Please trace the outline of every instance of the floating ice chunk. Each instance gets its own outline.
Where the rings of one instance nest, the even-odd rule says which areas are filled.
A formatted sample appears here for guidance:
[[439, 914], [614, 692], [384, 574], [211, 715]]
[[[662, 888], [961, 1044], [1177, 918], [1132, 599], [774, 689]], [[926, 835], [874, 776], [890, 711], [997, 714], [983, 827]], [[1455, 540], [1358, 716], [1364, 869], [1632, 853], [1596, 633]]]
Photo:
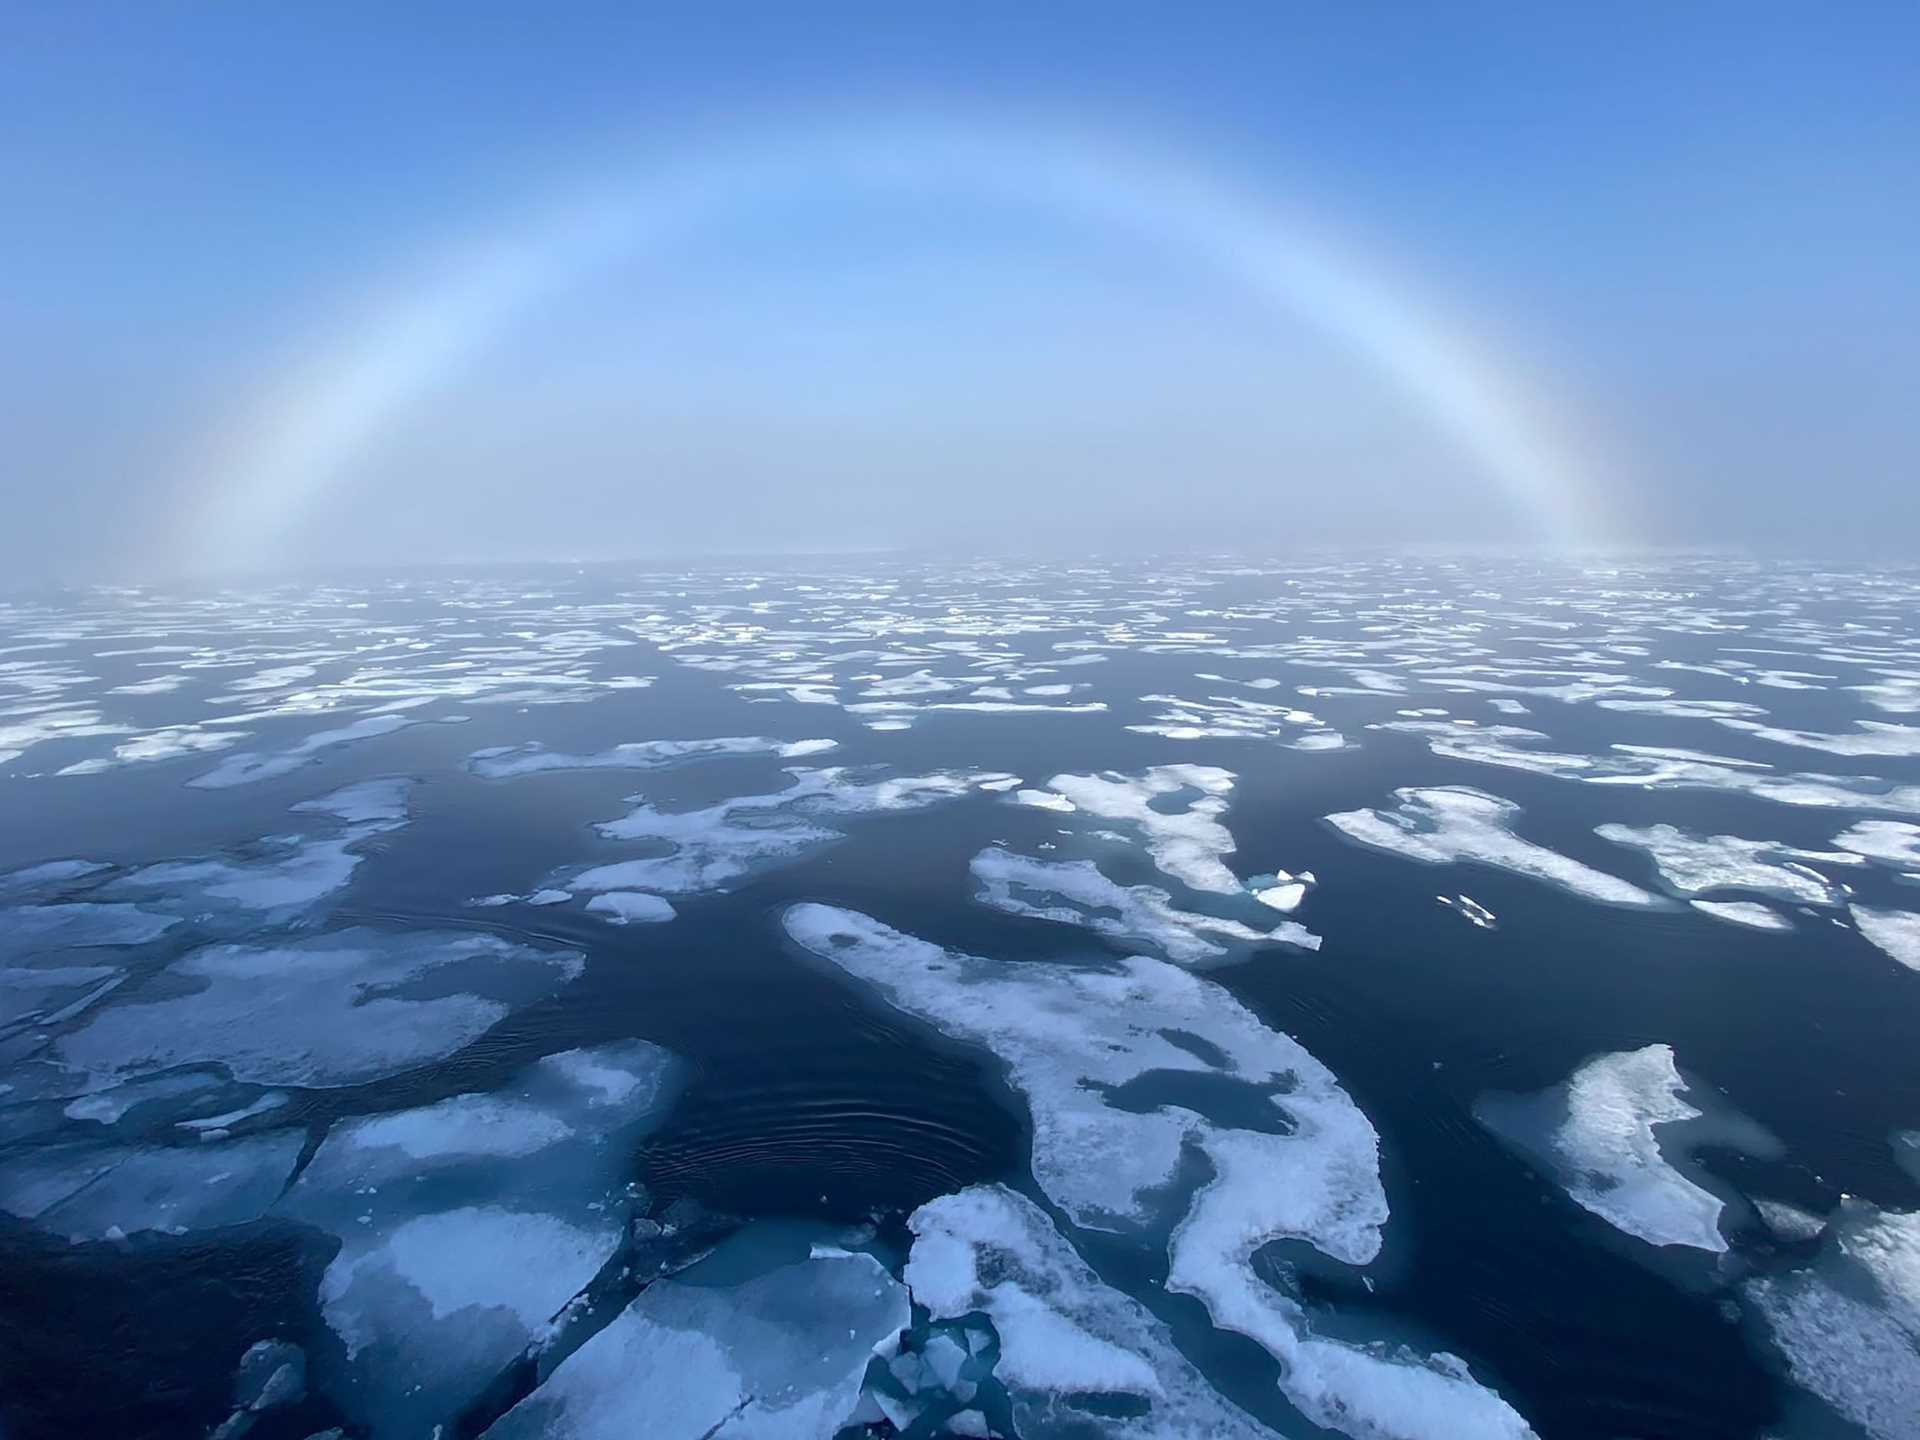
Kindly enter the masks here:
[[1516, 836], [1510, 826], [1519, 813], [1518, 805], [1470, 787], [1402, 787], [1394, 792], [1399, 804], [1394, 811], [1362, 810], [1327, 815], [1327, 822], [1357, 843], [1427, 864], [1478, 863], [1526, 875], [1588, 899], [1619, 905], [1658, 906], [1664, 902], [1637, 886]]
[[[1035, 1204], [1000, 1185], [982, 1185], [926, 1203], [908, 1220], [916, 1238], [903, 1275], [914, 1299], [938, 1319], [955, 1319], [979, 1311], [992, 1320], [1001, 1345], [994, 1377], [1008, 1388], [1016, 1430], [1023, 1435], [1098, 1433], [1106, 1437], [1164, 1440], [1248, 1440], [1271, 1433], [1219, 1396], [1174, 1345], [1165, 1325], [1138, 1302], [1103, 1283]], [[1086, 1395], [1132, 1397], [1133, 1407], [1093, 1412], [1073, 1402]]]
[[893, 1344], [910, 1319], [906, 1292], [871, 1255], [849, 1253], [809, 1258], [728, 1286], [706, 1279], [701, 1265], [649, 1286], [626, 1310], [557, 1367], [551, 1377], [486, 1431], [487, 1440], [745, 1440], [829, 1440], [853, 1414], [870, 1359]]
[[1824, 1231], [1827, 1222], [1826, 1218], [1780, 1201], [1762, 1198], [1753, 1200], [1754, 1207], [1770, 1231], [1782, 1239], [1794, 1242], [1805, 1242], [1816, 1238]]
[[207, 1073], [188, 1072], [157, 1076], [72, 1099], [62, 1109], [68, 1119], [91, 1121], [103, 1125], [115, 1125], [133, 1108], [145, 1104], [179, 1098], [221, 1086], [221, 1082]]
[[[1034, 1176], [1049, 1197], [1083, 1227], [1125, 1230], [1149, 1218], [1148, 1194], [1172, 1180], [1184, 1144], [1191, 1142], [1211, 1156], [1220, 1136], [1243, 1140], [1263, 1157], [1272, 1235], [1302, 1239], [1345, 1263], [1363, 1263], [1376, 1253], [1387, 1210], [1377, 1171], [1377, 1139], [1368, 1121], [1322, 1065], [1288, 1036], [1268, 1029], [1221, 988], [1163, 962], [1136, 956], [1109, 970], [1036, 962], [1007, 963], [943, 949], [853, 912], [807, 903], [788, 908], [783, 923], [795, 942], [876, 989], [892, 1005], [1001, 1058], [1032, 1112]], [[1267, 1129], [1226, 1130], [1199, 1112], [1216, 1106], [1179, 1085], [1181, 1076], [1202, 1076], [1241, 1103], [1228, 1108]], [[1157, 1083], [1178, 1090], [1178, 1104], [1146, 1104]], [[1129, 1081], [1146, 1087], [1139, 1103], [1126, 1104]]]
[[1229, 944], [1284, 943], [1307, 949], [1319, 949], [1320, 937], [1291, 921], [1265, 931], [1238, 921], [1177, 908], [1167, 891], [1151, 885], [1123, 887], [1103, 876], [1093, 861], [1050, 861], [1021, 856], [993, 847], [974, 856], [970, 868], [980, 885], [976, 900], [1006, 912], [1086, 927], [1117, 941], [1143, 943], [1181, 964], [1196, 964], [1228, 954]]
[[[1222, 859], [1236, 849], [1234, 838], [1218, 818], [1225, 812], [1235, 779], [1231, 772], [1216, 767], [1181, 764], [1153, 767], [1136, 777], [1109, 771], [1096, 775], [1056, 774], [1048, 785], [1086, 813], [1105, 819], [1128, 822], [1140, 828], [1158, 869], [1197, 890], [1238, 895], [1243, 886]], [[1155, 802], [1190, 791], [1200, 792], [1183, 810], [1163, 809]]]
[[143, 867], [111, 882], [102, 893], [142, 896], [178, 908], [206, 904], [263, 912], [298, 910], [312, 907], [349, 884], [361, 860], [353, 849], [365, 835], [349, 835], [308, 840], [292, 836], [273, 836], [258, 843], [257, 856], [164, 862]]
[[789, 768], [796, 782], [784, 791], [730, 799], [699, 810], [665, 813], [643, 803], [625, 817], [596, 827], [608, 838], [649, 841], [670, 848], [666, 855], [591, 867], [567, 882], [574, 892], [637, 890], [677, 895], [716, 889], [768, 865], [796, 857], [841, 838], [840, 832], [816, 823], [817, 819], [920, 809], [966, 796], [982, 773], [952, 770], [863, 782], [845, 768]]
[[1920, 825], [1897, 821], [1865, 820], [1857, 823], [1835, 838], [1833, 843], [1842, 850], [1888, 866], [1920, 872]]
[[99, 947], [141, 945], [158, 937], [178, 923], [178, 918], [133, 904], [80, 902], [17, 906], [0, 909], [0, 964], [51, 951]]
[[681, 740], [654, 740], [624, 743], [596, 753], [580, 755], [550, 751], [537, 742], [475, 751], [468, 759], [467, 768], [473, 773], [492, 780], [550, 771], [590, 769], [651, 770], [713, 758], [761, 755], [795, 758], [834, 749], [838, 743], [828, 738], [789, 742], [766, 737], [747, 736]]
[[288, 1096], [279, 1092], [267, 1092], [241, 1108], [213, 1116], [193, 1118], [176, 1122], [176, 1127], [197, 1132], [224, 1131], [246, 1120], [284, 1107], [288, 1102]]
[[1910, 969], [1920, 971], [1920, 914], [1855, 905], [1849, 910], [1861, 934], [1895, 961]]
[[1463, 894], [1452, 897], [1442, 895], [1435, 897], [1442, 905], [1455, 910], [1479, 929], [1497, 929], [1496, 916], [1483, 905]]
[[991, 792], [1003, 792], [1015, 789], [1021, 785], [1021, 777], [1013, 775], [1006, 775], [977, 782], [977, 788]]
[[478, 908], [493, 908], [519, 903], [540, 907], [569, 902], [575, 897], [570, 891], [552, 888], [543, 888], [526, 895], [504, 892], [469, 899], [465, 904]]
[[1848, 1200], [1829, 1227], [1820, 1255], [1810, 1268], [1752, 1279], [1745, 1292], [1764, 1318], [1792, 1379], [1876, 1440], [1914, 1440], [1920, 1415], [1920, 1214], [1878, 1210], [1862, 1201]]
[[391, 777], [355, 783], [321, 796], [294, 804], [290, 807], [294, 812], [323, 814], [358, 828], [361, 834], [392, 830], [407, 822], [413, 781], [403, 777]]
[[[1475, 1109], [1480, 1122], [1549, 1171], [1575, 1202], [1624, 1233], [1656, 1246], [1685, 1245], [1719, 1254], [1728, 1248], [1718, 1225], [1724, 1201], [1695, 1180], [1684, 1150], [1676, 1158], [1664, 1151], [1657, 1128], [1702, 1118], [1702, 1111], [1679, 1097], [1691, 1088], [1678, 1072], [1671, 1046], [1656, 1043], [1635, 1051], [1604, 1054], [1581, 1065], [1564, 1084], [1530, 1096], [1489, 1095]], [[1763, 1153], [1771, 1146], [1763, 1131], [1738, 1117], [1726, 1117], [1724, 1142]]]
[[10, 899], [21, 896], [43, 894], [110, 869], [106, 863], [81, 859], [58, 859], [35, 864], [0, 875], [0, 898]]
[[1502, 697], [1489, 699], [1488, 703], [1490, 707], [1501, 713], [1511, 715], [1519, 715], [1531, 713], [1525, 703], [1516, 699]]
[[284, 750], [263, 755], [250, 752], [231, 754], [214, 769], [187, 782], [197, 788], [226, 788], [273, 778], [288, 774], [313, 761], [328, 749], [397, 731], [418, 722], [405, 716], [394, 714], [364, 716], [343, 727], [313, 733]]
[[1713, 918], [1754, 929], [1773, 931], [1790, 931], [1793, 927], [1791, 921], [1763, 904], [1747, 901], [1720, 902], [1695, 899], [1689, 902], [1693, 908]]
[[456, 932], [391, 932], [354, 928], [274, 945], [215, 945], [196, 950], [170, 966], [167, 973], [192, 990], [106, 1008], [54, 1046], [61, 1063], [94, 1076], [95, 1086], [194, 1062], [222, 1063], [236, 1079], [267, 1085], [332, 1086], [358, 1084], [445, 1057], [482, 1035], [517, 1005], [544, 997], [579, 974], [583, 963], [576, 952], [538, 949], [490, 935]]
[[1692, 896], [1723, 890], [1747, 891], [1805, 905], [1828, 906], [1839, 904], [1844, 891], [1801, 861], [1852, 865], [1860, 862], [1847, 852], [1809, 851], [1778, 842], [1746, 839], [1729, 835], [1697, 835], [1662, 823], [1640, 830], [1620, 824], [1603, 824], [1594, 832], [1613, 843], [1645, 850], [1657, 866], [1663, 883], [1680, 896]]
[[1292, 913], [1303, 901], [1307, 893], [1317, 882], [1312, 872], [1291, 873], [1280, 870], [1271, 876], [1257, 877], [1249, 882], [1254, 898], [1262, 904], [1286, 914]]
[[380, 1437], [424, 1435], [453, 1422], [510, 1361], [547, 1337], [555, 1318], [615, 1254], [625, 1226], [617, 1202], [634, 1144], [662, 1115], [677, 1083], [678, 1064], [658, 1047], [631, 1041], [547, 1057], [519, 1073], [502, 1093], [460, 1095], [416, 1109], [369, 1116], [336, 1125], [277, 1210], [330, 1231], [343, 1243], [321, 1282], [321, 1310], [345, 1346], [344, 1362], [318, 1355], [321, 1388]]
[[305, 1131], [280, 1131], [264, 1135], [185, 1146], [100, 1147], [69, 1146], [27, 1151], [10, 1158], [0, 1182], [0, 1209], [76, 1243], [151, 1230], [174, 1232], [244, 1223], [256, 1219], [272, 1205], [292, 1173], [306, 1142]]
[[144, 732], [115, 746], [110, 756], [94, 757], [67, 765], [55, 773], [63, 776], [101, 773], [124, 765], [149, 763], [190, 755], [208, 754], [228, 749], [247, 736], [246, 730], [204, 729], [189, 725], [175, 725]]
[[125, 979], [125, 973], [115, 966], [73, 966], [47, 965], [32, 967], [0, 967], [0, 1035], [37, 1024], [50, 1023], [54, 1013], [69, 1019], [105, 997]]
[[1028, 789], [1020, 789], [1013, 798], [1016, 803], [1027, 807], [1054, 811], [1060, 813], [1073, 813], [1078, 809], [1071, 800], [1062, 795], [1046, 790]]
[[1920, 756], [1920, 727], [1868, 720], [1856, 721], [1856, 732], [1832, 734], [1764, 725], [1750, 720], [1722, 718], [1720, 724], [1778, 744], [1815, 749], [1842, 756], [1872, 756], [1911, 757]]
[[622, 925], [633, 923], [658, 923], [672, 920], [677, 913], [671, 903], [659, 896], [631, 891], [610, 891], [596, 895], [585, 907], [587, 911], [603, 915], [612, 923]]
[[238, 1409], [259, 1413], [299, 1403], [306, 1395], [306, 1357], [302, 1348], [289, 1342], [268, 1340], [255, 1343], [243, 1354], [236, 1370], [233, 1402]]

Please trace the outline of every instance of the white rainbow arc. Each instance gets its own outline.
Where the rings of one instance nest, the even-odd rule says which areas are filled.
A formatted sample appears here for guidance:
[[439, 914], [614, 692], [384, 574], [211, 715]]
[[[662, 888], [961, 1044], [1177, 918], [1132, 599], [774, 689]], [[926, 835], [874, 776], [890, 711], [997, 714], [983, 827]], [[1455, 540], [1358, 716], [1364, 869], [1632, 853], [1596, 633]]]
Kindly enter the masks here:
[[1543, 401], [1456, 325], [1449, 325], [1347, 246], [1335, 245], [1254, 187], [1228, 182], [1181, 158], [1068, 130], [878, 118], [709, 140], [654, 166], [631, 166], [437, 261], [343, 333], [306, 349], [319, 357], [278, 380], [249, 408], [204, 467], [202, 503], [189, 507], [195, 546], [206, 569], [251, 568], [274, 560], [313, 503], [346, 477], [388, 424], [465, 362], [495, 344], [540, 300], [643, 248], [802, 180], [839, 177], [976, 190], [1135, 232], [1224, 275], [1255, 299], [1317, 328], [1371, 364], [1429, 417], [1531, 520], [1543, 539], [1566, 544], [1601, 536], [1599, 489]]

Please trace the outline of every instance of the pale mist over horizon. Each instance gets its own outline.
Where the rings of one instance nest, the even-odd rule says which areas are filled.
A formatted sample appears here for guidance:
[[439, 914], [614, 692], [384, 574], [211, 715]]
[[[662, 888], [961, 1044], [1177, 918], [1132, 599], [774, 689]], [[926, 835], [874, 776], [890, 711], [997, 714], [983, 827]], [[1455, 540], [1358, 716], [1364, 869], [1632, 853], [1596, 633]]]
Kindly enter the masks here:
[[794, 16], [766, 7], [644, 18], [590, 5], [548, 34], [509, 9], [462, 26], [452, 12], [219, 14], [164, 4], [110, 17], [81, 6], [14, 15], [0, 67], [0, 239], [2, 570], [14, 584], [194, 578], [366, 566], [888, 551], [1286, 553], [1328, 547], [1716, 548], [1898, 558], [1920, 541], [1920, 288], [1916, 18], [1902, 7], [1850, 6], [1843, 16], [1539, 13], [1517, 6], [1281, 25], [1252, 5], [1185, 21], [1074, 5], [911, 20], [857, 3]]

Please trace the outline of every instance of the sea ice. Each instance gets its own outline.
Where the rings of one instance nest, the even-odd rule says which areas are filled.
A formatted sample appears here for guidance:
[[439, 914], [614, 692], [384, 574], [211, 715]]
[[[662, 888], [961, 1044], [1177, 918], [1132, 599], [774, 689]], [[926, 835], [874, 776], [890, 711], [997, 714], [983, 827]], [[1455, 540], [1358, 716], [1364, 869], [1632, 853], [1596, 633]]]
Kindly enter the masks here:
[[905, 1289], [869, 1254], [816, 1254], [733, 1284], [715, 1283], [699, 1266], [649, 1285], [623, 1312], [559, 1365], [550, 1378], [485, 1432], [489, 1440], [805, 1440], [831, 1440], [854, 1413], [870, 1359], [893, 1345], [911, 1317]]
[[1620, 824], [1603, 824], [1594, 832], [1613, 843], [1645, 850], [1654, 861], [1664, 885], [1680, 896], [1689, 897], [1725, 890], [1744, 891], [1804, 905], [1831, 906], [1840, 903], [1845, 890], [1802, 862], [1853, 865], [1861, 862], [1848, 852], [1808, 851], [1775, 841], [1752, 840], [1730, 835], [1698, 835], [1661, 823], [1640, 830]]
[[1842, 850], [1891, 867], [1920, 872], [1920, 825], [1897, 821], [1865, 820], [1857, 823], [1836, 837], [1833, 843]]
[[981, 903], [1011, 913], [1086, 927], [1119, 942], [1135, 942], [1152, 947], [1166, 958], [1184, 964], [1198, 964], [1227, 955], [1231, 945], [1287, 944], [1306, 949], [1319, 949], [1320, 937], [1295, 922], [1284, 922], [1270, 930], [1257, 929], [1242, 922], [1178, 908], [1167, 891], [1151, 885], [1121, 886], [1105, 877], [1091, 860], [1055, 861], [1026, 857], [991, 847], [975, 855], [969, 868], [980, 885], [975, 898]]
[[[1271, 1433], [1217, 1394], [1175, 1346], [1165, 1325], [1137, 1301], [1103, 1283], [1035, 1204], [1000, 1185], [981, 1185], [926, 1203], [908, 1220], [916, 1238], [903, 1275], [914, 1300], [942, 1320], [983, 1312], [993, 1324], [1001, 1345], [994, 1376], [1009, 1392], [1016, 1429], [1025, 1437], [1096, 1433], [1119, 1440], [1251, 1440]], [[1074, 1403], [1085, 1397], [1130, 1396], [1132, 1407], [1095, 1410]]]
[[484, 934], [461, 932], [394, 932], [354, 928], [273, 944], [223, 944], [196, 949], [167, 968], [177, 987], [163, 998], [128, 1000], [106, 1009], [56, 1043], [55, 1054], [64, 1065], [92, 1077], [89, 1089], [184, 1064], [215, 1061], [238, 1079], [261, 1084], [327, 1087], [362, 1083], [448, 1056], [490, 1029], [516, 1005], [542, 998], [579, 974], [583, 963], [576, 952], [540, 949]]
[[1860, 933], [1892, 959], [1909, 969], [1920, 971], [1920, 913], [1908, 912], [1854, 905], [1850, 912]]
[[1695, 899], [1690, 901], [1692, 908], [1716, 919], [1754, 929], [1772, 931], [1790, 931], [1793, 927], [1791, 921], [1763, 904], [1749, 901], [1712, 901]]
[[790, 742], [766, 737], [744, 736], [686, 740], [650, 740], [620, 744], [596, 753], [581, 755], [550, 751], [537, 741], [476, 751], [468, 758], [467, 767], [473, 773], [491, 780], [552, 771], [592, 769], [653, 770], [706, 759], [761, 755], [796, 758], [836, 748], [836, 741], [821, 739]]
[[305, 1132], [296, 1130], [179, 1146], [61, 1146], [32, 1150], [10, 1157], [0, 1184], [0, 1209], [76, 1243], [151, 1230], [174, 1232], [243, 1223], [258, 1218], [278, 1197], [305, 1146]]
[[1466, 786], [1435, 787], [1402, 787], [1394, 792], [1399, 803], [1395, 811], [1361, 810], [1328, 815], [1327, 823], [1360, 844], [1427, 864], [1478, 863], [1536, 878], [1578, 896], [1611, 904], [1658, 907], [1663, 901], [1639, 887], [1514, 835], [1511, 827], [1520, 810], [1514, 803]]
[[[1058, 774], [1049, 781], [1049, 787], [1082, 811], [1099, 818], [1131, 823], [1140, 829], [1158, 869], [1196, 890], [1238, 895], [1244, 887], [1222, 859], [1236, 849], [1234, 838], [1218, 818], [1225, 813], [1235, 778], [1231, 772], [1212, 766], [1179, 764], [1153, 767], [1134, 777], [1111, 771], [1095, 775]], [[1199, 793], [1181, 810], [1166, 809], [1155, 803], [1190, 791]]]
[[[1686, 1245], [1718, 1254], [1728, 1248], [1718, 1225], [1724, 1201], [1688, 1175], [1663, 1149], [1657, 1128], [1702, 1117], [1702, 1111], [1679, 1097], [1691, 1088], [1679, 1073], [1671, 1046], [1654, 1043], [1638, 1050], [1600, 1055], [1577, 1068], [1565, 1083], [1530, 1096], [1489, 1095], [1475, 1108], [1481, 1123], [1548, 1170], [1574, 1201], [1622, 1232], [1656, 1246]], [[1751, 1149], [1767, 1149], [1766, 1137], [1746, 1122], [1733, 1125], [1733, 1135]]]
[[229, 755], [214, 769], [187, 782], [191, 786], [210, 789], [227, 788], [286, 775], [317, 759], [328, 749], [389, 733], [416, 723], [410, 718], [394, 714], [367, 715], [342, 727], [313, 733], [283, 750], [264, 754], [245, 752]]
[[621, 925], [633, 923], [658, 923], [672, 920], [676, 913], [671, 903], [659, 896], [631, 891], [609, 891], [597, 895], [586, 904], [586, 910], [606, 917], [610, 923]]

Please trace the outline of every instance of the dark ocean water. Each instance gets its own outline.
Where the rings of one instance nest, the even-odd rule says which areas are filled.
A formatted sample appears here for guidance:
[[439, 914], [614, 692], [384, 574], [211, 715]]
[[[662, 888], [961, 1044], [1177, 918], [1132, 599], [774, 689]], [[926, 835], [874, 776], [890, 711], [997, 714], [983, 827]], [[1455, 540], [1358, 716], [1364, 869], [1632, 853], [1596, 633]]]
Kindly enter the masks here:
[[[288, 807], [375, 777], [411, 778], [404, 821], [362, 839], [347, 882], [290, 909], [238, 913], [180, 886], [175, 926], [141, 944], [11, 945], [5, 964], [117, 966], [125, 981], [70, 1017], [13, 1006], [0, 1059], [0, 1171], [82, 1149], [203, 1149], [170, 1100], [90, 1123], [65, 1108], [109, 1081], [47, 1078], [41, 1061], [96, 1018], [182, 989], [171, 967], [203, 945], [375, 930], [484, 933], [585, 956], [582, 972], [443, 1056], [349, 1084], [244, 1084], [206, 1053], [210, 1115], [271, 1091], [285, 1101], [225, 1128], [234, 1136], [300, 1131], [302, 1165], [343, 1122], [502, 1088], [540, 1056], [637, 1037], [680, 1057], [674, 1098], [617, 1160], [639, 1210], [713, 1239], [765, 1220], [872, 1226], [870, 1246], [898, 1267], [916, 1206], [992, 1181], [1036, 1198], [1027, 1103], [991, 1047], [950, 1038], [788, 939], [781, 915], [801, 901], [843, 907], [935, 944], [1001, 961], [1106, 964], [1153, 944], [979, 904], [968, 862], [986, 848], [1096, 862], [1106, 877], [1254, 923], [1260, 906], [1192, 891], [1156, 867], [1137, 830], [974, 787], [941, 804], [822, 818], [834, 837], [716, 886], [673, 894], [670, 923], [614, 926], [579, 903], [470, 905], [650, 851], [592, 830], [644, 801], [665, 813], [781, 790], [787, 767], [847, 766], [871, 775], [1002, 772], [1042, 789], [1050, 777], [1193, 764], [1231, 771], [1226, 863], [1241, 880], [1282, 869], [1318, 879], [1292, 917], [1323, 938], [1321, 949], [1243, 944], [1203, 976], [1322, 1062], [1376, 1129], [1389, 1218], [1372, 1264], [1345, 1266], [1281, 1237], [1254, 1264], [1303, 1302], [1317, 1335], [1457, 1354], [1544, 1438], [1920, 1434], [1920, 1420], [1853, 1422], [1804, 1382], [1750, 1287], [1752, 1276], [1823, 1271], [1833, 1243], [1764, 1224], [1747, 1202], [1772, 1199], [1824, 1218], [1849, 1197], [1890, 1215], [1920, 1208], [1895, 1137], [1920, 1127], [1920, 975], [1859, 933], [1848, 905], [1920, 912], [1920, 888], [1898, 865], [1805, 862], [1850, 895], [1812, 907], [1731, 889], [1708, 898], [1762, 900], [1787, 928], [1756, 931], [1689, 908], [1643, 852], [1594, 835], [1607, 822], [1825, 850], [1858, 819], [1920, 820], [1891, 787], [1920, 785], [1920, 753], [1840, 754], [1804, 742], [1920, 711], [1920, 585], [1914, 576], [1686, 562], [1586, 571], [1490, 562], [1366, 562], [1335, 566], [875, 567], [670, 575], [609, 572], [362, 577], [248, 593], [19, 596], [0, 607], [0, 728], [39, 729], [0, 772], [0, 873], [72, 856], [114, 867], [59, 893], [0, 899], [0, 939], [28, 906], [72, 902], [146, 864], [256, 852], [260, 837], [321, 832]], [[263, 1213], [175, 1233], [143, 1227], [141, 1194], [117, 1200], [118, 1234], [73, 1239], [40, 1194], [12, 1185], [0, 1221], [0, 1432], [10, 1437], [202, 1436], [227, 1418], [239, 1355], [264, 1337], [301, 1345], [317, 1377], [353, 1369], [321, 1298], [341, 1238], [266, 1206]], [[1593, 1057], [1669, 1045], [1694, 1100], [1750, 1118], [1779, 1142], [1762, 1155], [1704, 1145], [1692, 1157], [1722, 1198], [1725, 1253], [1647, 1242], [1591, 1210], [1475, 1118], [1484, 1096], [1557, 1087]], [[1355, 843], [1323, 817], [1393, 806], [1396, 788], [1466, 785], [1518, 804], [1517, 834], [1669, 902], [1606, 905], [1534, 876], [1480, 863], [1430, 865]], [[1107, 1285], [1143, 1299], [1215, 1388], [1280, 1434], [1318, 1434], [1275, 1385], [1286, 1368], [1251, 1338], [1212, 1327], [1198, 1298], [1166, 1292], [1165, 1224], [1145, 1237], [1060, 1225]], [[1725, 784], [1608, 783], [1435, 752], [1432, 732], [1376, 726], [1462, 720], [1541, 731], [1509, 748], [1604, 758], [1631, 744], [1725, 757], [1724, 772], [1860, 777], [1860, 805], [1784, 803]], [[717, 736], [836, 740], [836, 751], [482, 778], [467, 767], [473, 752], [536, 741], [558, 754]], [[398, 700], [408, 726], [319, 749], [281, 774], [223, 788], [189, 786], [239, 752], [273, 755]], [[339, 1383], [315, 1378], [302, 1400], [260, 1415], [253, 1436], [390, 1433]], [[1239, 735], [1141, 734], [1171, 707], [1153, 695], [1296, 707], [1310, 722], [1256, 713]], [[1755, 708], [1728, 714], [1804, 737], [1797, 744], [1692, 715], [1602, 708], [1617, 687]], [[948, 687], [878, 700], [1103, 705], [1103, 710], [871, 710], [873, 679], [925, 670]], [[233, 746], [60, 774], [163, 727], [168, 734], [246, 732]], [[443, 1422], [476, 1434], [532, 1385], [526, 1364], [497, 1366]], [[1202, 1083], [1144, 1076], [1118, 1107], [1209, 1106]], [[610, 1264], [599, 1282], [607, 1316], [645, 1284]], [[1435, 900], [1460, 893], [1498, 917], [1484, 930]], [[1303, 735], [1339, 735], [1341, 748], [1294, 748]], [[749, 684], [826, 687], [807, 700]], [[116, 690], [179, 675], [161, 694]]]

